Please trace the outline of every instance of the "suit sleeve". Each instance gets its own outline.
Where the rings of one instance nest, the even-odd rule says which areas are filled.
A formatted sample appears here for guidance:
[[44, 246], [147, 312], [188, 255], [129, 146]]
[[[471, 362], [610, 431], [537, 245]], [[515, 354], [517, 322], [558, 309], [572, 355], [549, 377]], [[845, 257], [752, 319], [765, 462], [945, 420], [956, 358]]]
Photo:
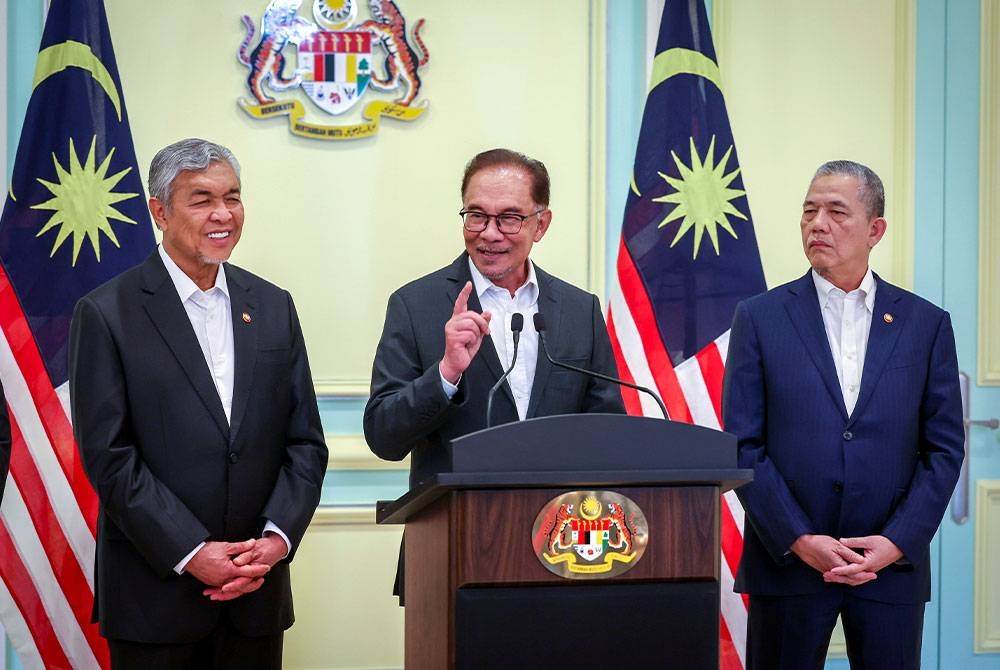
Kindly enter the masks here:
[[757, 330], [751, 313], [744, 302], [737, 306], [731, 331], [724, 379], [723, 398], [723, 415], [725, 430], [736, 435], [738, 440], [738, 463], [740, 468], [754, 469], [754, 480], [736, 489], [750, 522], [774, 561], [779, 564], [787, 563], [789, 549], [798, 537], [812, 532], [810, 521], [790, 491], [783, 477], [768, 454], [766, 391], [764, 364]]
[[292, 545], [287, 561], [292, 559], [319, 503], [328, 460], [328, 453], [320, 418], [303, 335], [291, 296], [286, 293], [292, 340], [291, 367], [291, 385], [292, 401], [284, 444], [285, 458], [274, 487], [262, 515], [280, 528], [288, 537]]
[[[593, 349], [590, 368], [607, 376], [619, 378], [620, 376], [600, 304], [596, 296], [592, 296]], [[581, 412], [592, 413], [625, 413], [623, 398], [619, 385], [590, 377]]]
[[85, 471], [99, 498], [102, 511], [123, 533], [161, 577], [171, 574], [175, 565], [196, 546], [209, 538], [209, 532], [198, 519], [147, 467], [131, 432], [126, 383], [117, 344], [98, 306], [86, 297], [77, 302], [70, 328], [69, 377], [73, 430]]
[[454, 397], [449, 400], [442, 387], [438, 360], [426, 363], [421, 359], [411, 313], [402, 296], [398, 292], [390, 296], [383, 331], [377, 348], [372, 371], [371, 393], [364, 412], [364, 433], [371, 450], [380, 458], [396, 461], [401, 460], [420, 442], [447, 422], [457, 408], [464, 403], [466, 385], [464, 376]]
[[956, 349], [950, 317], [945, 312], [938, 327], [930, 355], [927, 381], [921, 401], [919, 459], [906, 494], [883, 529], [882, 534], [894, 542], [908, 560], [919, 557], [929, 544], [940, 523], [958, 478], [964, 457], [964, 429]]

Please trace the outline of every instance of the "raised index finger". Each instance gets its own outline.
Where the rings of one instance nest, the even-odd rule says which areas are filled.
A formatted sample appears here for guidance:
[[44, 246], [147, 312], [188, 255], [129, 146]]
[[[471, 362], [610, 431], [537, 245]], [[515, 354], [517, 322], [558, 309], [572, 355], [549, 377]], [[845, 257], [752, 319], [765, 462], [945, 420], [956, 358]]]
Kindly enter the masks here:
[[472, 281], [467, 281], [467, 282], [460, 292], [456, 300], [453, 312], [453, 316], [456, 316], [468, 310], [468, 299], [472, 290]]

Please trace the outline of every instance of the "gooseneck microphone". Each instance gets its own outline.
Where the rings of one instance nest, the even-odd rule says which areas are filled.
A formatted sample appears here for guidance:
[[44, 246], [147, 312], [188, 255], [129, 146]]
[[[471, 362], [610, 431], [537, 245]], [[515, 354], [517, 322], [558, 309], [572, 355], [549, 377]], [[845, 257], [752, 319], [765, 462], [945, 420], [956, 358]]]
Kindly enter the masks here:
[[631, 383], [624, 380], [574, 366], [558, 361], [552, 358], [548, 350], [545, 335], [545, 323], [543, 315], [539, 312], [534, 314], [533, 319], [534, 327], [538, 335], [542, 350], [548, 360], [552, 365], [623, 386], [646, 393], [653, 398], [659, 407], [665, 419], [670, 420], [666, 409], [659, 396], [648, 388]]
[[494, 395], [511, 373], [515, 365], [517, 359], [518, 345], [521, 332], [523, 330], [524, 318], [521, 313], [517, 312], [511, 316], [510, 328], [513, 340], [513, 353], [510, 365], [497, 382], [490, 390], [487, 397], [486, 424], [487, 429], [491, 427], [492, 407]]

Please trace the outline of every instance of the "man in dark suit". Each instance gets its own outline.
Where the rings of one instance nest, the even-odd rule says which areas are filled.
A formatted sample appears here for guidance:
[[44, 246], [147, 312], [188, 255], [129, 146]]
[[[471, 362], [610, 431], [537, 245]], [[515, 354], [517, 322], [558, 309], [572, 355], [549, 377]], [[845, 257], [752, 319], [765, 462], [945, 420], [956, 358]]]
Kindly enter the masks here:
[[548, 173], [542, 163], [510, 150], [497, 149], [478, 154], [467, 164], [461, 188], [463, 232], [466, 250], [452, 264], [399, 288], [389, 299], [384, 329], [375, 355], [370, 396], [364, 415], [365, 436], [374, 454], [393, 461], [411, 455], [410, 487], [441, 470], [447, 459], [444, 446], [452, 439], [486, 427], [486, 395], [512, 361], [513, 343], [510, 328], [512, 313], [525, 316], [515, 370], [494, 401], [492, 425], [547, 415], [586, 412], [625, 412], [617, 386], [552, 366], [541, 351], [531, 318], [536, 311], [544, 314], [548, 344], [552, 358], [616, 377], [617, 370], [598, 298], [542, 271], [528, 259], [533, 244], [542, 240], [551, 222]]
[[802, 243], [812, 270], [800, 279], [740, 303], [736, 311], [730, 339], [723, 398], [724, 427], [739, 437], [739, 466], [754, 469], [754, 481], [736, 491], [747, 511], [743, 554], [736, 580], [736, 590], [750, 595], [747, 652], [747, 668], [822, 668], [837, 615], [842, 617], [850, 661], [853, 668], [919, 668], [924, 607], [930, 596], [930, 544], [956, 482], [963, 458], [963, 429], [954, 338], [948, 313], [871, 273], [868, 255], [886, 231], [883, 184], [869, 168], [846, 160], [820, 166], [806, 195], [801, 222]]
[[282, 632], [293, 624], [288, 566], [318, 504], [327, 455], [302, 334], [289, 293], [225, 261], [240, 238], [244, 218], [238, 164], [228, 148], [192, 138], [166, 147], [153, 158], [149, 173], [150, 209], [164, 242], [142, 263], [80, 299], [71, 324], [70, 385], [74, 431], [86, 472], [99, 497], [94, 617], [109, 642], [113, 668], [281, 668]]

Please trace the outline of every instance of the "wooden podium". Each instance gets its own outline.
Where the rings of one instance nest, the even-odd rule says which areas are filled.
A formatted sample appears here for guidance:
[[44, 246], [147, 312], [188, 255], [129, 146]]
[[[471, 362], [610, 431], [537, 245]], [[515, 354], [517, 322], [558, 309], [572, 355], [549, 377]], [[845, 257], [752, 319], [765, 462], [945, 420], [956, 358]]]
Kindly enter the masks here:
[[[720, 494], [752, 479], [752, 471], [736, 468], [736, 437], [723, 432], [662, 420], [606, 414], [553, 416], [512, 423], [464, 436], [450, 446], [450, 469], [420, 483], [396, 501], [377, 503], [377, 523], [405, 523], [405, 666], [408, 670], [439, 669], [663, 667], [718, 669]], [[532, 529], [539, 511], [552, 499], [569, 491], [613, 491], [636, 502], [649, 524], [645, 553], [623, 574], [605, 579], [569, 579], [546, 570], [532, 546]]]

